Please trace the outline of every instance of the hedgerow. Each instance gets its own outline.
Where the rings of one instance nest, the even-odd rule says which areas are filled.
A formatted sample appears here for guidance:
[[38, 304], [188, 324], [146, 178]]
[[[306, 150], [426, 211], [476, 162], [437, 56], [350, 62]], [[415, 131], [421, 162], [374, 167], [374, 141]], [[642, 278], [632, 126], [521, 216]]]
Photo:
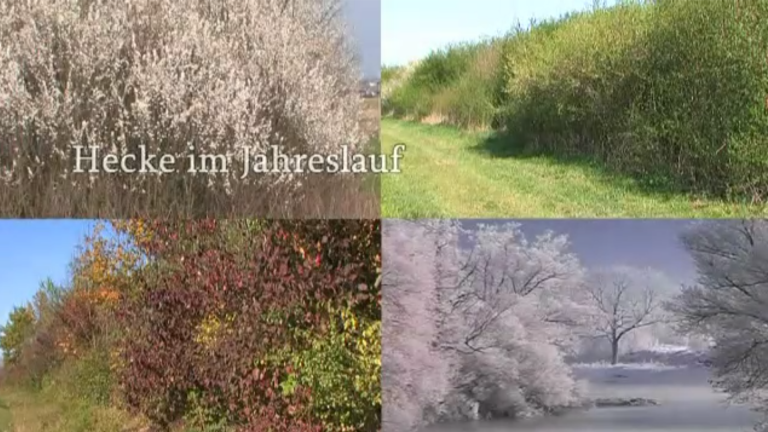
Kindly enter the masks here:
[[[463, 46], [433, 53], [385, 96], [386, 113], [399, 117], [422, 119], [427, 117], [458, 126], [492, 128], [503, 134], [510, 150], [547, 154], [562, 158], [587, 156], [614, 170], [632, 175], [653, 187], [762, 203], [768, 193], [768, 104], [765, 99], [768, 92], [768, 30], [761, 24], [768, 16], [768, 1], [732, 2], [700, 2], [692, 0], [661, 0], [657, 1], [623, 1], [610, 8], [599, 8], [532, 25], [528, 30], [519, 27], [498, 41], [476, 43], [468, 65], [446, 60], [472, 50]], [[429, 85], [415, 78], [429, 73], [437, 58], [452, 71], [440, 75], [452, 77], [440, 85]]]
[[[40, 374], [50, 388], [55, 381], [77, 400], [122, 408], [166, 431], [181, 425], [197, 430], [287, 431], [377, 431], [380, 427], [381, 390], [380, 381], [380, 228], [377, 220], [284, 221], [202, 220], [179, 222], [138, 220], [113, 222], [111, 236], [91, 235], [75, 261], [72, 287], [57, 289], [57, 295], [39, 294], [38, 299], [50, 299], [51, 327], [38, 318], [26, 343], [36, 347], [42, 339], [51, 341], [26, 354], [26, 360], [55, 357]], [[9, 325], [24, 326], [18, 318]], [[28, 371], [18, 368], [17, 375], [24, 376]]]

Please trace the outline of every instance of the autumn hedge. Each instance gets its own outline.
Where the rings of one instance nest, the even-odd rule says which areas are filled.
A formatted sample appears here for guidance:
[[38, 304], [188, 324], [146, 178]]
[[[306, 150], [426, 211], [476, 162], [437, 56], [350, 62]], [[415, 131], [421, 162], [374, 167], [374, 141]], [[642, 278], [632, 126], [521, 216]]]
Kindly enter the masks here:
[[[380, 221], [228, 221], [200, 220], [183, 222], [153, 221], [115, 221], [111, 235], [91, 236], [75, 262], [72, 287], [42, 289], [28, 310], [38, 311], [33, 333], [24, 339], [20, 361], [7, 356], [16, 381], [40, 388], [66, 368], [84, 379], [72, 381], [72, 393], [96, 403], [117, 406], [167, 431], [178, 427], [209, 428], [217, 426], [240, 431], [377, 431], [380, 427], [381, 390], [380, 385]], [[9, 327], [22, 326], [22, 320], [11, 320]]]

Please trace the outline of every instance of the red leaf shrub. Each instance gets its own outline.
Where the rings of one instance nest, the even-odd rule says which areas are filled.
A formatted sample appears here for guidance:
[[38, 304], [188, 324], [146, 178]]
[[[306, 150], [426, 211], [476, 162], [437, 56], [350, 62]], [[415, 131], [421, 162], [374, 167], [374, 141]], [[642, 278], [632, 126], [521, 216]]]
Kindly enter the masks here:
[[158, 221], [145, 224], [153, 234], [144, 238], [140, 245], [152, 260], [137, 276], [137, 295], [124, 301], [119, 315], [126, 333], [121, 351], [126, 365], [122, 371], [121, 382], [127, 402], [161, 426], [167, 426], [183, 417], [191, 408], [190, 393], [202, 396], [196, 400], [221, 419], [243, 431], [305, 432], [325, 430], [321, 421], [312, 417], [307, 408], [312, 389], [298, 387], [287, 393], [281, 386], [292, 369], [290, 364], [277, 365], [269, 361], [275, 352], [305, 349], [308, 342], [295, 338], [296, 329], [308, 330], [321, 337], [330, 320], [326, 305], [349, 305], [361, 316], [380, 320], [380, 297], [376, 283], [380, 244], [380, 222], [376, 220], [350, 221], [198, 221], [173, 223]]

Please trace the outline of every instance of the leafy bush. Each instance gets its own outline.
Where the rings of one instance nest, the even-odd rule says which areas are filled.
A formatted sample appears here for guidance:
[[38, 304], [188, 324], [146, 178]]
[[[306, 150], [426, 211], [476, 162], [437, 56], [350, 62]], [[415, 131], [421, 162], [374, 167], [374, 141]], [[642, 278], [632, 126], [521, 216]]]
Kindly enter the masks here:
[[[312, 339], [326, 337], [321, 329], [333, 324], [325, 304], [347, 305], [360, 319], [379, 320], [375, 282], [377, 275], [374, 257], [378, 248], [378, 229], [374, 221], [288, 222], [226, 222], [201, 221], [180, 224], [160, 223], [153, 228], [155, 235], [146, 250], [157, 258], [138, 279], [142, 285], [141, 294], [125, 305], [120, 314], [126, 333], [123, 350], [126, 365], [121, 380], [127, 402], [160, 425], [166, 426], [182, 418], [189, 408], [189, 394], [199, 395], [196, 405], [215, 409], [218, 414], [243, 430], [342, 430], [343, 422], [376, 417], [377, 405], [365, 406], [366, 412], [338, 412], [336, 418], [325, 416], [314, 402], [321, 390], [310, 385], [319, 383], [311, 378], [302, 378], [289, 393], [284, 391], [294, 366], [274, 359], [278, 352], [308, 352], [310, 362], [323, 362], [320, 357], [329, 354]], [[346, 394], [355, 394], [355, 380], [346, 382], [337, 374], [334, 382], [347, 386]], [[201, 332], [209, 334], [205, 343], [199, 343]], [[330, 374], [343, 372], [335, 368]]]
[[394, 69], [387, 75], [392, 75], [385, 87], [389, 87], [388, 91], [383, 93], [385, 112], [400, 117], [412, 117], [421, 119], [432, 114], [447, 117], [449, 122], [465, 125], [478, 125], [483, 126], [490, 122], [494, 109], [488, 104], [494, 95], [488, 94], [500, 89], [499, 75], [496, 66], [498, 51], [493, 40], [479, 45], [463, 44], [432, 52], [425, 58], [408, 70]]
[[763, 24], [768, 14], [768, 2], [764, 0], [745, 2], [714, 2], [703, 4], [689, 0], [680, 2], [663, 1], [658, 3], [653, 27], [649, 35], [650, 54], [643, 70], [649, 87], [643, 96], [640, 112], [646, 124], [655, 126], [655, 142], [644, 143], [648, 153], [656, 152], [658, 157], [647, 164], [658, 163], [687, 188], [699, 188], [719, 194], [745, 195], [756, 200], [768, 198], [768, 140], [768, 106], [765, 101], [768, 90], [768, 30]]
[[765, 193], [764, 156], [755, 157], [766, 149], [761, 135], [767, 119], [763, 106], [768, 64], [760, 53], [768, 47], [768, 39], [753, 21], [768, 12], [765, 2], [753, 2], [740, 9], [736, 4], [712, 2], [705, 5], [690, 1], [656, 3], [652, 6], [626, 2], [616, 7], [581, 16], [544, 37], [528, 39], [525, 43], [509, 45], [507, 56], [509, 102], [506, 108], [508, 130], [531, 150], [562, 154], [585, 154], [651, 182], [663, 182], [666, 186], [689, 191], [760, 198]]
[[472, 51], [472, 46], [456, 46], [451, 48], [435, 51], [431, 53], [421, 61], [411, 77], [411, 82], [416, 86], [432, 92], [446, 87], [454, 82], [465, 73], [469, 65], [468, 61]]
[[390, 83], [402, 72], [402, 67], [394, 66], [381, 66], [381, 81], [383, 85]]
[[88, 352], [76, 362], [73, 375], [74, 382], [70, 383], [68, 388], [75, 389], [75, 394], [84, 400], [93, 404], [106, 405], [111, 402], [112, 394], [114, 389], [113, 374], [110, 362], [109, 352], [105, 349], [94, 348]]
[[768, 30], [760, 24], [768, 17], [768, 1], [700, 3], [694, 0], [662, 0], [658, 1], [624, 1], [611, 8], [600, 8], [534, 24], [527, 30], [518, 28], [500, 41], [448, 49], [429, 56], [392, 93], [387, 111], [395, 116], [422, 119], [435, 114], [441, 121], [467, 128], [490, 126], [505, 133], [508, 145], [530, 152], [565, 158], [586, 156], [620, 172], [629, 173], [652, 187], [759, 202], [768, 195], [768, 112], [765, 95], [768, 91]]
[[464, 128], [484, 128], [498, 125], [497, 109], [504, 97], [502, 93], [503, 87], [503, 77], [500, 66], [501, 58], [501, 44], [497, 41], [492, 41], [474, 47], [466, 71], [457, 78], [448, 86], [434, 96], [433, 109], [448, 123]]
[[291, 371], [287, 373], [281, 384], [283, 395], [291, 395], [300, 387], [313, 389], [308, 409], [315, 417], [320, 419], [328, 426], [326, 430], [335, 432], [375, 430], [379, 423], [379, 408], [381, 404], [380, 381], [380, 321], [361, 322], [348, 308], [337, 311], [329, 305], [329, 327], [327, 333], [321, 337], [301, 330], [294, 336], [304, 340], [307, 347], [300, 351], [279, 350], [269, 361], [291, 365]]

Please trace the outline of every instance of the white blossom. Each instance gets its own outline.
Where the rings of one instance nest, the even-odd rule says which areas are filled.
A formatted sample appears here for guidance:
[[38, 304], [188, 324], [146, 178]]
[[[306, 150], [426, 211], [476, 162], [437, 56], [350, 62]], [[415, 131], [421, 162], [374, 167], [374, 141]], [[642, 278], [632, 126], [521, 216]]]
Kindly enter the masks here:
[[[245, 146], [261, 153], [274, 144], [284, 145], [286, 152], [326, 155], [337, 152], [342, 144], [354, 149], [362, 140], [358, 126], [359, 98], [356, 90], [359, 77], [345, 23], [339, 14], [340, 0], [0, 0], [0, 186], [13, 188], [25, 181], [31, 163], [42, 167], [32, 173], [40, 181], [86, 188], [92, 178], [74, 175], [74, 145], [98, 145], [106, 151], [128, 152], [143, 144], [151, 154], [170, 154], [185, 158], [191, 137], [199, 152], [224, 154], [237, 159]], [[262, 182], [266, 187], [277, 180], [291, 186], [305, 173], [276, 178], [251, 174], [244, 182]], [[239, 176], [211, 175], [212, 182], [229, 190]], [[131, 191], [145, 187], [148, 178], [132, 176]]]

